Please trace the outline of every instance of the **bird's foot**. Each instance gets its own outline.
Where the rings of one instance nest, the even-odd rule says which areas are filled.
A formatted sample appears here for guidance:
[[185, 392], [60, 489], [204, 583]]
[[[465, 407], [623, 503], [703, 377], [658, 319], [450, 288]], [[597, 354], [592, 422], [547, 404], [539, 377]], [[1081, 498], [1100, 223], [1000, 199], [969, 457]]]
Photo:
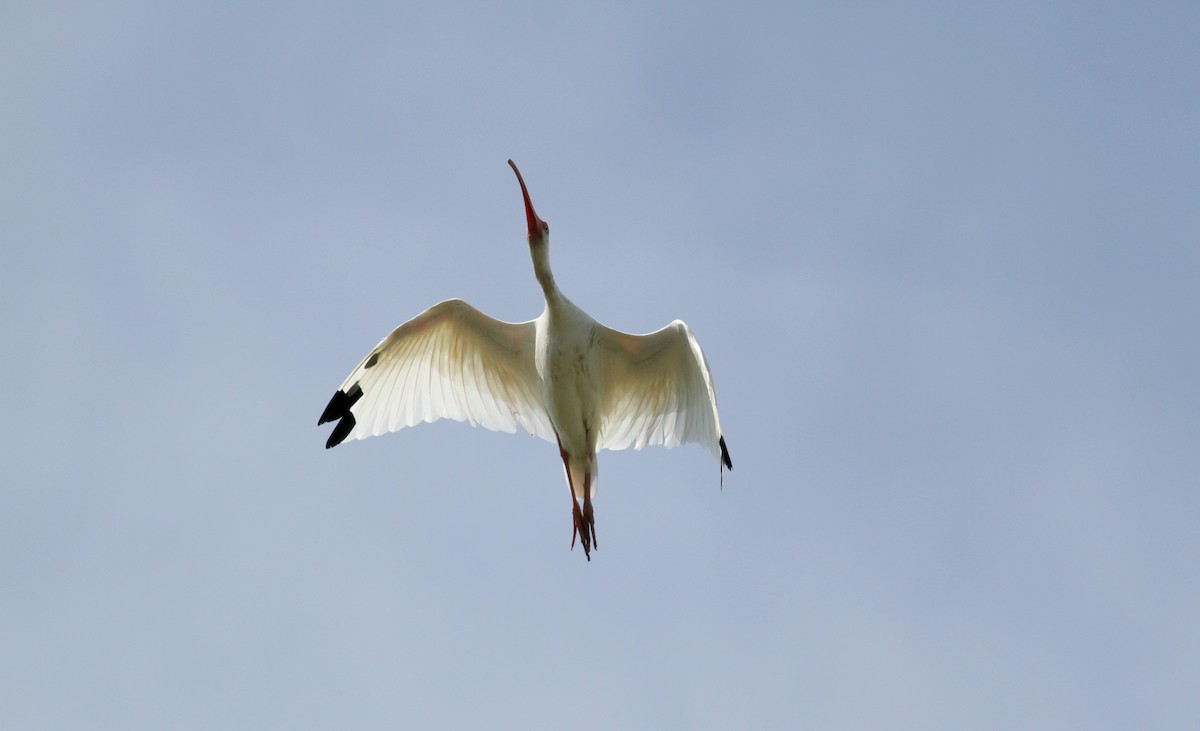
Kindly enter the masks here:
[[593, 508], [590, 500], [585, 500], [583, 506], [582, 512], [584, 521], [590, 530], [592, 547], [598, 549], [598, 542], [596, 535]]
[[574, 549], [576, 537], [578, 537], [585, 553], [585, 557], [590, 561], [590, 552], [594, 542], [594, 518], [590, 508], [590, 504], [586, 505], [587, 517], [578, 502], [572, 501], [573, 509], [573, 528], [571, 544], [571, 548]]

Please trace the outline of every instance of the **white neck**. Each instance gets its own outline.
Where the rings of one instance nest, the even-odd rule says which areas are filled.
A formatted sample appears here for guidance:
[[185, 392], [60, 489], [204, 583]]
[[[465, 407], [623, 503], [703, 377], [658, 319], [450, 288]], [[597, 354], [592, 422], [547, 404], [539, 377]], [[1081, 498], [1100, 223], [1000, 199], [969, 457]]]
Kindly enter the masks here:
[[549, 249], [548, 238], [543, 238], [540, 242], [530, 242], [530, 252], [533, 263], [535, 276], [548, 301], [559, 294], [549, 263]]

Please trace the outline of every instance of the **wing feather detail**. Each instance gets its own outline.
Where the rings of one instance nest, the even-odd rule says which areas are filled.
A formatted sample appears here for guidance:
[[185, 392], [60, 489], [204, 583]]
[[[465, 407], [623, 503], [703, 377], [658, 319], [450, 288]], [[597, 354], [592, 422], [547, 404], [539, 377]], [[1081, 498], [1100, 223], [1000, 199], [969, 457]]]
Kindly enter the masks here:
[[542, 390], [534, 362], [535, 322], [509, 323], [489, 317], [461, 300], [453, 299], [437, 304], [397, 328], [377, 345], [347, 377], [318, 422], [340, 420], [326, 447], [335, 446], [344, 439], [361, 439], [444, 418], [465, 422], [492, 430], [513, 433], [519, 428], [553, 442], [554, 434], [540, 396]]
[[684, 322], [677, 320], [660, 330], [646, 335], [631, 335], [600, 326], [596, 339], [601, 358], [600, 426], [598, 448], [618, 450], [632, 446], [636, 449], [659, 444], [670, 447], [686, 443], [697, 443], [708, 449], [728, 468], [732, 468], [721, 430], [715, 392], [707, 362], [696, 338]]

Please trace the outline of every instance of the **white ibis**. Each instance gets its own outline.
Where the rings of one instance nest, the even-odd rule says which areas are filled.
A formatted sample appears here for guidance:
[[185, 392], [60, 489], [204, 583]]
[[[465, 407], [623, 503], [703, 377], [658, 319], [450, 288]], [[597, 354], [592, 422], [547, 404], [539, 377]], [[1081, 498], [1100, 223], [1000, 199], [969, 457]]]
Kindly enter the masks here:
[[318, 423], [337, 421], [325, 448], [446, 417], [510, 434], [518, 427], [558, 445], [572, 499], [572, 549], [578, 535], [588, 561], [596, 539], [592, 501], [599, 477], [595, 451], [661, 444], [668, 447], [697, 442], [718, 457], [719, 476], [732, 465], [721, 429], [712, 377], [699, 344], [688, 326], [678, 319], [657, 332], [637, 336], [614, 330], [597, 322], [563, 295], [555, 283], [549, 264], [549, 225], [536, 214], [518, 167], [510, 160], [524, 197], [528, 240], [535, 276], [544, 293], [546, 308], [537, 319], [516, 324], [493, 319], [458, 298], [441, 302], [399, 326], [366, 355], [334, 394]]

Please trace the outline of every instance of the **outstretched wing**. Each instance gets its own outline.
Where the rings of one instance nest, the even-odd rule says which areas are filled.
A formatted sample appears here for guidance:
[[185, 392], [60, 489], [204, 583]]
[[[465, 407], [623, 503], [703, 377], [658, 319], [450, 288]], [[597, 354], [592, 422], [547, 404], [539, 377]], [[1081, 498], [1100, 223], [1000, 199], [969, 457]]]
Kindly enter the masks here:
[[733, 468], [721, 431], [715, 393], [706, 359], [694, 335], [684, 322], [677, 320], [661, 330], [645, 335], [630, 335], [600, 325], [596, 339], [604, 375], [601, 379], [599, 448], [622, 449], [631, 446], [639, 450], [648, 445], [662, 444], [670, 448], [686, 443], [697, 443], [707, 448], [728, 468]]
[[378, 344], [348, 376], [321, 415], [319, 423], [338, 421], [325, 447], [330, 448], [348, 438], [360, 439], [443, 418], [464, 421], [498, 431], [513, 433], [519, 428], [553, 442], [554, 434], [540, 396], [540, 387], [534, 363], [534, 322], [510, 323], [493, 319], [463, 301], [454, 299], [439, 303], [400, 326]]

